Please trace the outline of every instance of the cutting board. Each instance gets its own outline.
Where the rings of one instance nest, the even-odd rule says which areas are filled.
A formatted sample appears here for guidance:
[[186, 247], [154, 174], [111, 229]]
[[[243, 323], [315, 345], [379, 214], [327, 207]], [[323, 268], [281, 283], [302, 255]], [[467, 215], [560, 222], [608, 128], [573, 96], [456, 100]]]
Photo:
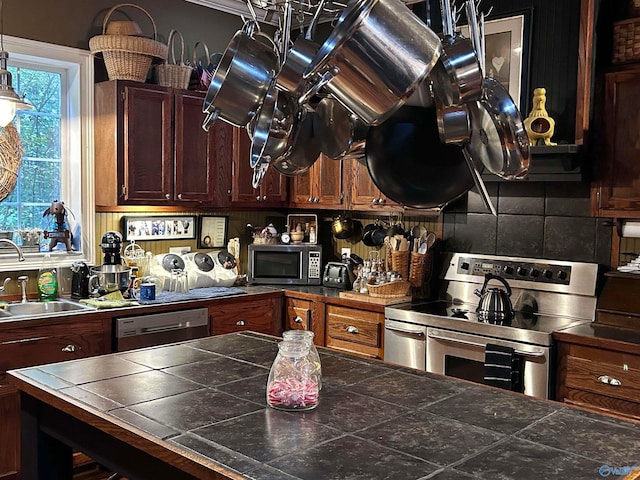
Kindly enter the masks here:
[[351, 291], [339, 291], [339, 297], [342, 298], [359, 301], [361, 302], [372, 303], [383, 305], [388, 305], [400, 303], [410, 302], [413, 298], [409, 295], [399, 297], [389, 298], [373, 297], [366, 294], [362, 294]]

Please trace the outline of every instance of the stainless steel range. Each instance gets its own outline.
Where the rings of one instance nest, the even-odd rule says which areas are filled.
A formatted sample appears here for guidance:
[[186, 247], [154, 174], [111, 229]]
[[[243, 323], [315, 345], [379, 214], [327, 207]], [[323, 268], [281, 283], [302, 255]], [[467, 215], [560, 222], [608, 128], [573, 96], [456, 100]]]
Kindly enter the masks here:
[[[597, 264], [471, 254], [449, 254], [444, 264], [441, 288], [437, 299], [429, 302], [396, 305], [385, 308], [384, 361], [486, 384], [486, 360], [488, 352], [496, 349], [509, 352], [517, 368], [509, 374], [515, 375], [512, 389], [537, 398], [553, 398], [555, 350], [551, 333], [594, 320], [596, 305]], [[482, 286], [493, 287], [495, 274], [503, 278], [511, 291], [512, 317], [496, 318], [476, 313]], [[485, 285], [485, 277], [488, 273], [489, 283]], [[502, 287], [505, 283], [496, 282], [497, 287]], [[496, 288], [502, 294], [506, 295], [501, 288]]]

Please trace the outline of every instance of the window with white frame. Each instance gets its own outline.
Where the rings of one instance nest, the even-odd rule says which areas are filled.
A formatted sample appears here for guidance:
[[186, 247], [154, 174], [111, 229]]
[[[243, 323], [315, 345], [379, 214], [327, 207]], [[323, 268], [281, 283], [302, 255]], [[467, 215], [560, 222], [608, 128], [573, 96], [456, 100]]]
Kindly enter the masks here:
[[[66, 211], [65, 226], [74, 237], [71, 243], [72, 249], [68, 251], [65, 242], [61, 241], [52, 250], [57, 264], [63, 266], [81, 258], [93, 261], [94, 256], [93, 143], [93, 59], [88, 51], [12, 37], [4, 37], [4, 48], [9, 53], [8, 68], [12, 75], [14, 89], [34, 105], [35, 109], [18, 112], [14, 121], [21, 138], [24, 149], [23, 159], [15, 189], [0, 204], [0, 233], [22, 246], [28, 263], [16, 264], [20, 268], [28, 268], [29, 263], [40, 265], [43, 252], [48, 252], [52, 241], [43, 233], [56, 230], [56, 217], [47, 213], [53, 201], [63, 201]], [[0, 266], [4, 269], [14, 261], [15, 251], [2, 249], [0, 253]]]

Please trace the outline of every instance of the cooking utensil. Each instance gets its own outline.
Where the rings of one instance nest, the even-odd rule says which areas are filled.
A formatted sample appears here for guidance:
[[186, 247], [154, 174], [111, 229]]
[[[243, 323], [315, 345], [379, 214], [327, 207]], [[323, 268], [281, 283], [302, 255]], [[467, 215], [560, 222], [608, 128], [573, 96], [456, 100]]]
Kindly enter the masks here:
[[440, 56], [429, 76], [433, 83], [433, 89], [434, 93], [444, 106], [457, 105], [474, 100], [478, 100], [482, 92], [482, 84], [484, 75], [477, 56], [471, 42], [456, 32], [455, 23], [451, 10], [450, 0], [441, 0], [442, 26], [443, 30], [442, 43], [442, 51]]
[[354, 222], [350, 217], [338, 215], [334, 219], [331, 226], [331, 231], [335, 238], [340, 239], [345, 239], [349, 238], [353, 234], [354, 228]]
[[344, 157], [350, 149], [353, 141], [356, 125], [356, 118], [344, 107], [335, 99], [331, 97], [325, 97], [318, 102], [315, 111], [317, 121], [314, 125], [314, 133], [320, 138], [321, 150], [323, 154], [332, 159], [338, 160]]
[[289, 138], [290, 142], [285, 153], [273, 161], [273, 167], [282, 174], [290, 176], [299, 175], [307, 171], [319, 157], [321, 152], [320, 139], [314, 133], [315, 118], [316, 118], [315, 112], [310, 112], [305, 109], [301, 109], [300, 114], [296, 120], [296, 124], [293, 137]]
[[162, 266], [166, 271], [170, 272], [175, 269], [184, 270], [185, 268], [185, 263], [183, 259], [177, 254], [170, 253], [165, 255], [162, 259]]
[[237, 264], [236, 258], [232, 254], [225, 250], [221, 250], [223, 251], [218, 252], [218, 260], [224, 269], [228, 270], [236, 268]]
[[439, 208], [460, 197], [473, 186], [473, 181], [461, 149], [455, 145], [446, 145], [439, 140], [436, 107], [422, 107], [403, 106], [381, 125], [369, 128], [366, 143], [366, 162], [372, 180], [384, 195], [403, 205], [416, 208]]
[[281, 66], [277, 49], [271, 38], [261, 32], [257, 31], [256, 23], [247, 22], [232, 38], [226, 49], [209, 85], [203, 105], [203, 113], [207, 114], [203, 123], [203, 129], [208, 130], [218, 117], [235, 126], [244, 127], [251, 121], [263, 100], [274, 76]]
[[102, 265], [90, 268], [90, 275], [88, 279], [88, 290], [95, 294], [102, 294], [117, 290], [124, 293], [128, 290], [130, 284], [131, 274], [131, 268], [123, 265], [109, 264]]
[[[502, 276], [487, 273], [481, 290], [476, 289], [474, 292], [480, 299], [476, 311], [479, 320], [489, 323], [496, 323], [498, 324], [510, 322], [513, 318], [515, 314], [511, 301], [511, 288], [506, 280]], [[490, 288], [486, 287], [491, 279], [497, 280], [503, 284], [506, 290], [496, 287]]]
[[289, 50], [276, 79], [277, 88], [288, 93], [297, 98], [303, 94], [309, 81], [303, 77], [303, 75], [321, 46], [312, 40], [313, 35], [317, 22], [326, 0], [320, 0], [313, 17], [304, 35], [300, 34], [296, 39], [293, 45]]
[[300, 99], [304, 104], [323, 87], [330, 92], [336, 99], [368, 125], [377, 125], [384, 121], [405, 102], [432, 69], [441, 52], [441, 43], [437, 35], [409, 10], [401, 0], [355, 0], [347, 5], [330, 35], [320, 48], [304, 75], [305, 78], [315, 78], [316, 83]]
[[[520, 179], [525, 177], [528, 172], [530, 157], [530, 143], [518, 108], [503, 85], [493, 78], [485, 77], [483, 81], [482, 96], [477, 102], [469, 102], [468, 106], [471, 124], [471, 131], [470, 140], [467, 146], [473, 159], [480, 159], [486, 168], [491, 172], [505, 179]], [[485, 72], [484, 57], [484, 39], [480, 35], [475, 7], [472, 1], [468, 0], [466, 4], [467, 15], [472, 41], [481, 65], [482, 71]]]
[[284, 154], [291, 147], [292, 137], [298, 127], [300, 108], [297, 102], [285, 92], [277, 90], [274, 82], [272, 82], [266, 94], [263, 102], [255, 118], [255, 125], [253, 129], [250, 164], [253, 169], [263, 159], [270, 163]]
[[194, 254], [193, 260], [199, 270], [204, 272], [208, 272], [214, 269], [214, 261], [210, 256], [202, 252], [198, 252]]

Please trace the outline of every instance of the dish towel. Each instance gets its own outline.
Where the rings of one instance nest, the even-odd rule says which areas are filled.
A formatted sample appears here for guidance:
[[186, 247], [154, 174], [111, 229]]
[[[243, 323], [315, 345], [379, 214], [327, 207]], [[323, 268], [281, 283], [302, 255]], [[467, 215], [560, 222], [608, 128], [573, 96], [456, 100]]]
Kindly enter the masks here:
[[488, 385], [514, 391], [523, 391], [521, 365], [520, 357], [516, 356], [513, 348], [492, 344], [487, 344], [485, 348], [484, 383]]

